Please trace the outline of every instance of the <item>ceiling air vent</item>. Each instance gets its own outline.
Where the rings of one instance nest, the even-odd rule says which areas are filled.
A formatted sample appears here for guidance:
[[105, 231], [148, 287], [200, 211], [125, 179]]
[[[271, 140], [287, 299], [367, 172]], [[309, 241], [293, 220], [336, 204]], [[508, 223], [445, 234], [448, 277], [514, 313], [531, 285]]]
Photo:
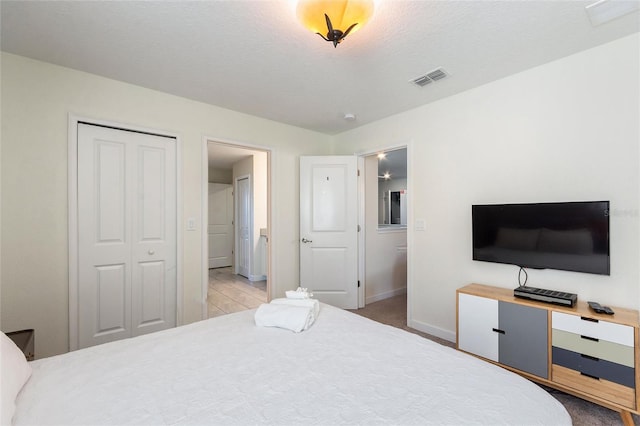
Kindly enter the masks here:
[[425, 75], [423, 76], [422, 76], [411, 81], [415, 84], [422, 87], [426, 85], [431, 83], [434, 80], [432, 80]]
[[442, 68], [438, 68], [426, 74], [415, 79], [411, 80], [411, 82], [421, 87], [444, 78], [447, 76], [446, 72]]

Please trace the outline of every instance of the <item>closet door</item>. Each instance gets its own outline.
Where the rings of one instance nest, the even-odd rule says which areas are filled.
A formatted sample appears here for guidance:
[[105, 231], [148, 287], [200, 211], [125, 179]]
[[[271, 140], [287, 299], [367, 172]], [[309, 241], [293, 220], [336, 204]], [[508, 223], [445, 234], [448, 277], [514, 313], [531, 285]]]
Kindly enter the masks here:
[[132, 254], [132, 332], [134, 336], [176, 327], [176, 197], [175, 142], [171, 138], [143, 135], [144, 139], [135, 144], [134, 191], [132, 234], [133, 245]]
[[78, 124], [78, 343], [81, 348], [175, 326], [176, 312], [176, 202], [175, 139], [85, 124]]

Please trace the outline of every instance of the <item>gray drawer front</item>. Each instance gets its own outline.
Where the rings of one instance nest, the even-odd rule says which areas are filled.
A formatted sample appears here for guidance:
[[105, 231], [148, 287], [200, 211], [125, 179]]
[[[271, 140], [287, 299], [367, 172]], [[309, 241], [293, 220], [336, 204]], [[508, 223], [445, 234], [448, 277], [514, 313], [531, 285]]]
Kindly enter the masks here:
[[595, 377], [600, 378], [626, 386], [635, 388], [635, 372], [633, 368], [601, 359], [590, 357], [586, 357], [579, 353], [552, 346], [552, 363], [566, 367]]
[[547, 310], [500, 301], [499, 306], [499, 327], [504, 333], [499, 334], [499, 362], [517, 369], [545, 378], [549, 378], [548, 365], [548, 315]]

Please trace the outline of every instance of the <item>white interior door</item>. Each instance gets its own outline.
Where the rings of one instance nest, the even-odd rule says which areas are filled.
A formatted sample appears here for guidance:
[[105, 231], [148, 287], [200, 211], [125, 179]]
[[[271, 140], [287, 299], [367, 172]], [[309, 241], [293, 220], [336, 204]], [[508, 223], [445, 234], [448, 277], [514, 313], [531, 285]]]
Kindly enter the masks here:
[[251, 216], [252, 212], [250, 183], [248, 177], [244, 177], [236, 180], [237, 220], [237, 227], [238, 243], [236, 248], [237, 252], [237, 274], [241, 275], [248, 278], [251, 272], [250, 266], [252, 261], [251, 226]]
[[209, 268], [218, 268], [232, 265], [233, 241], [233, 188], [231, 184], [208, 183], [208, 246]]
[[357, 158], [353, 156], [301, 156], [300, 164], [300, 285], [309, 289], [320, 301], [340, 307], [351, 309], [357, 308], [358, 293], [357, 232]]
[[78, 341], [81, 348], [176, 326], [176, 262], [176, 139], [85, 124], [78, 124]]

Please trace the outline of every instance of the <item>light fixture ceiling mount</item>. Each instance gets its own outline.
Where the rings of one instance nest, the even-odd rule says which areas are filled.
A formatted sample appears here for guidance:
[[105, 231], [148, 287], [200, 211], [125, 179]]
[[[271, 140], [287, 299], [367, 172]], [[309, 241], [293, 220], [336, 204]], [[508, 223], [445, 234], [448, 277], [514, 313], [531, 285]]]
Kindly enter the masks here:
[[371, 18], [374, 8], [374, 0], [299, 0], [297, 5], [296, 12], [298, 18], [306, 28], [319, 35], [325, 40], [333, 43], [335, 47], [348, 35], [353, 33], [360, 29]]

